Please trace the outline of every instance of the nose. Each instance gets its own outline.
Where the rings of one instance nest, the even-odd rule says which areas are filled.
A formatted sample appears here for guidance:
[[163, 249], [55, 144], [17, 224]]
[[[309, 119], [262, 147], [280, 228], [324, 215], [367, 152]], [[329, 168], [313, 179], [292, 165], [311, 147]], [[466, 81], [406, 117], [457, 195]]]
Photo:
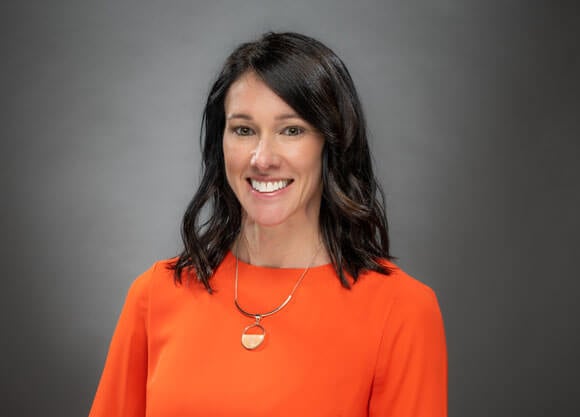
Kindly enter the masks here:
[[251, 166], [261, 171], [264, 171], [279, 166], [279, 156], [276, 150], [276, 146], [274, 138], [266, 137], [260, 137], [252, 153], [251, 160]]

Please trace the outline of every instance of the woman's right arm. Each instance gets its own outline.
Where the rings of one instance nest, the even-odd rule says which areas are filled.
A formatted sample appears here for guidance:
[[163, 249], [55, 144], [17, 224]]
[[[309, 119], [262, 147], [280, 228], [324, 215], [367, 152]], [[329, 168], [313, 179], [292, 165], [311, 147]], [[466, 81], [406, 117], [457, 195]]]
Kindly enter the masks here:
[[150, 277], [154, 268], [151, 268], [135, 280], [128, 292], [124, 305], [111, 341], [106, 361], [90, 412], [88, 417], [144, 417], [146, 401], [147, 363], [147, 328], [146, 323]]

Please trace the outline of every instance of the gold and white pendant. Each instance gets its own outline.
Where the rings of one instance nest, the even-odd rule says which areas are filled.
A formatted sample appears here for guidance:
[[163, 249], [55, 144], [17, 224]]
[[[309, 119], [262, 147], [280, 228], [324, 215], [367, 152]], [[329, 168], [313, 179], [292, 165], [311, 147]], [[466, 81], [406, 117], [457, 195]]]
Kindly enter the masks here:
[[244, 348], [249, 350], [253, 350], [259, 347], [263, 343], [265, 338], [266, 332], [263, 326], [259, 323], [259, 319], [257, 316], [256, 322], [252, 324], [247, 326], [242, 333], [241, 342]]

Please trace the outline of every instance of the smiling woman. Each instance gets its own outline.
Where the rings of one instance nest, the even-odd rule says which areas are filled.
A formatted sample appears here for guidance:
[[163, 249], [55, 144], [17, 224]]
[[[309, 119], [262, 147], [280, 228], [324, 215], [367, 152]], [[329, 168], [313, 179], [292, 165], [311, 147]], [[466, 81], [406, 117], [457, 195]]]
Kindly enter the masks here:
[[[130, 290], [111, 343], [109, 353], [91, 411], [91, 417], [176, 416], [341, 416], [446, 417], [447, 363], [443, 324], [434, 291], [404, 273], [391, 261], [383, 196], [373, 172], [362, 111], [352, 79], [342, 61], [328, 48], [312, 38], [293, 33], [268, 33], [256, 42], [242, 44], [230, 55], [210, 92], [204, 114], [202, 181], [184, 216], [182, 230], [184, 249], [177, 258], [158, 262], [135, 281]], [[209, 219], [202, 221], [204, 208], [210, 211]]]
[[[253, 72], [249, 72], [232, 84], [225, 99], [226, 125], [223, 137], [223, 147], [226, 176], [229, 184], [244, 211], [244, 232], [249, 233], [253, 225], [278, 226], [277, 234], [301, 237], [306, 233], [318, 229], [318, 220], [322, 191], [321, 163], [324, 140], [321, 134], [300, 117]], [[312, 241], [316, 242], [316, 236], [312, 236]], [[246, 236], [249, 243], [252, 237]], [[256, 252], [263, 252], [256, 248]]]

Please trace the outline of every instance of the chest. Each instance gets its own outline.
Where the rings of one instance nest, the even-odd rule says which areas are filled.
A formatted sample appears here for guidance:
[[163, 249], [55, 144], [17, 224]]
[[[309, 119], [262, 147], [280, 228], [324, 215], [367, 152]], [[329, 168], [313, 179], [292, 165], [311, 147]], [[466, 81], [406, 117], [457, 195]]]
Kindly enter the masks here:
[[[356, 303], [346, 293], [339, 293], [332, 299], [324, 299], [312, 288], [307, 287], [295, 298], [285, 308], [261, 321], [266, 333], [264, 342], [258, 349], [251, 351], [242, 347], [241, 338], [244, 328], [255, 321], [243, 315], [233, 305], [233, 293], [226, 291], [206, 297], [188, 297], [177, 292], [174, 297], [151, 305], [148, 332], [149, 354], [148, 360], [147, 417], [166, 417], [190, 415], [235, 416], [288, 416], [292, 415], [343, 416], [365, 416], [381, 332], [376, 320], [383, 310], [378, 302]], [[249, 310], [260, 312], [268, 305], [246, 294], [244, 299]]]

